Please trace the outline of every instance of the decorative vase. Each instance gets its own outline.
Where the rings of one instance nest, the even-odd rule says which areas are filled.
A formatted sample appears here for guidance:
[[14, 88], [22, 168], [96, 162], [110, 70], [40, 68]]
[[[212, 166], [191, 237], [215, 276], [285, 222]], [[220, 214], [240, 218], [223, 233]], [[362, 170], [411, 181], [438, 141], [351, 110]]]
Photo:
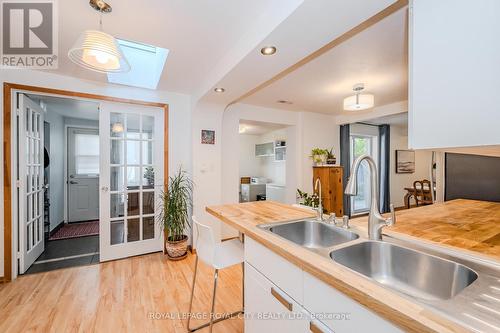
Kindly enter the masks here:
[[187, 242], [188, 238], [186, 235], [182, 235], [181, 239], [177, 240], [172, 240], [171, 236], [168, 237], [165, 243], [165, 247], [167, 255], [171, 260], [177, 260], [184, 259], [187, 255]]
[[326, 156], [324, 155], [314, 155], [313, 157], [313, 161], [315, 166], [320, 166], [324, 164], [325, 164], [326, 160]]
[[326, 160], [326, 164], [331, 165], [337, 164], [336, 163], [336, 158], [329, 158]]

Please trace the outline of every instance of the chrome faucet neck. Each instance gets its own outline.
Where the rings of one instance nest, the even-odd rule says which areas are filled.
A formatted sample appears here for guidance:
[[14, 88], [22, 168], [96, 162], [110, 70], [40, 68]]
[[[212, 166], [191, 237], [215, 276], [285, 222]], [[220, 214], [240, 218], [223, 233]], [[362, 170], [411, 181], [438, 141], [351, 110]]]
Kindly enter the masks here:
[[382, 228], [387, 225], [393, 225], [395, 221], [394, 205], [390, 204], [391, 214], [391, 218], [386, 219], [382, 216], [379, 210], [379, 189], [377, 168], [375, 162], [371, 156], [367, 155], [362, 155], [355, 160], [350, 171], [350, 176], [345, 191], [346, 195], [354, 196], [357, 195], [357, 172], [362, 161], [366, 160], [370, 171], [371, 194], [370, 201], [370, 210], [368, 220], [368, 235], [371, 240], [382, 240]]
[[[317, 220], [319, 221], [323, 221], [323, 215], [322, 196], [322, 187], [321, 183], [320, 178], [317, 178], [315, 182], [314, 189], [314, 191], [318, 191], [319, 195], [319, 203], [317, 209]], [[318, 189], [319, 187], [319, 191]]]

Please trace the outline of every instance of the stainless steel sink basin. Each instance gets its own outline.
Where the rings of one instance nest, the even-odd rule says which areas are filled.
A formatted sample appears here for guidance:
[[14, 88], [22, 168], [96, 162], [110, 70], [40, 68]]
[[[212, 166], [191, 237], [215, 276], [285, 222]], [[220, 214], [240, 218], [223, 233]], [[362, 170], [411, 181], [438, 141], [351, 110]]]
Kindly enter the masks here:
[[476, 280], [478, 276], [476, 272], [461, 264], [421, 252], [385, 242], [375, 241], [366, 241], [332, 251], [329, 256], [335, 261], [347, 267], [388, 287], [409, 295], [426, 300], [446, 300], [451, 299]]
[[267, 227], [269, 231], [301, 246], [312, 249], [325, 248], [341, 244], [359, 238], [357, 234], [325, 223], [308, 220], [302, 220], [293, 222], [276, 225], [272, 225]]

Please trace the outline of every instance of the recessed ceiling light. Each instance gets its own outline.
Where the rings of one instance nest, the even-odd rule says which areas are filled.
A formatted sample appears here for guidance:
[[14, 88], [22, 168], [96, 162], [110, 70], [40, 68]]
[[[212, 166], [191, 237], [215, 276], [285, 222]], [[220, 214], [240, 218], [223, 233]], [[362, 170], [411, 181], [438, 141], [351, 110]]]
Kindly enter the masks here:
[[218, 87], [213, 90], [217, 93], [221, 93], [225, 92], [225, 89], [221, 87]]
[[277, 103], [283, 104], [287, 104], [289, 105], [293, 104], [293, 102], [286, 100], [278, 100]]
[[271, 55], [275, 54], [277, 50], [276, 47], [272, 46], [266, 46], [261, 49], [261, 54], [264, 55]]

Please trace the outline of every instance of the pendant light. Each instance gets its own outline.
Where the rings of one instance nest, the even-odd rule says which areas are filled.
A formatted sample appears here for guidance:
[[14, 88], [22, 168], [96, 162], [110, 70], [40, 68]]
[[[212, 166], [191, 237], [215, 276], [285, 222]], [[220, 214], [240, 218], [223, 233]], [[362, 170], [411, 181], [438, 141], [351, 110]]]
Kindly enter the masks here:
[[68, 53], [68, 56], [74, 63], [87, 69], [103, 73], [113, 73], [126, 72], [130, 71], [130, 66], [123, 53], [116, 39], [112, 36], [102, 31], [102, 14], [111, 12], [112, 9], [110, 5], [101, 0], [91, 0], [89, 4], [93, 8], [100, 12], [101, 17], [99, 23], [101, 31], [91, 30], [87, 30], [82, 33]]
[[374, 95], [370, 94], [364, 94], [360, 93], [364, 90], [364, 83], [359, 83], [353, 86], [353, 90], [355, 93], [355, 95], [348, 97], [344, 99], [344, 110], [349, 111], [356, 111], [368, 109], [374, 107]]

